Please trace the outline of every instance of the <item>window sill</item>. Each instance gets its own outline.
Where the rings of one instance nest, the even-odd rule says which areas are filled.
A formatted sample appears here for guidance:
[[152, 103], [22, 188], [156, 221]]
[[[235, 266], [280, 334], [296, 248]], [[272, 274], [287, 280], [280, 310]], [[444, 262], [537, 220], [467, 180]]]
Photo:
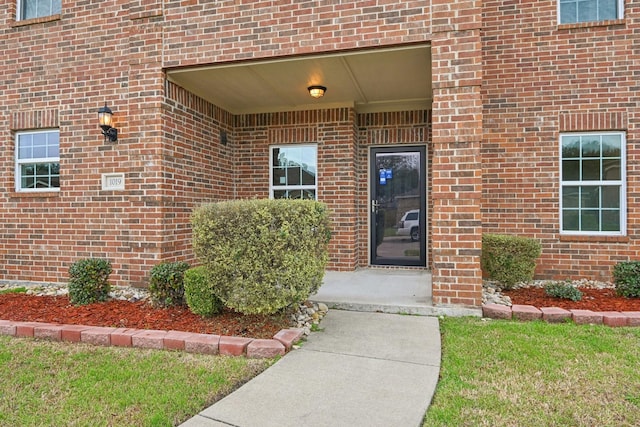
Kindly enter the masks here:
[[39, 198], [54, 198], [59, 197], [61, 191], [45, 191], [23, 192], [16, 192], [14, 191], [8, 196], [13, 199], [17, 199], [32, 198], [30, 199]]
[[626, 24], [626, 20], [624, 18], [622, 19], [609, 20], [601, 21], [581, 22], [577, 23], [565, 24], [558, 24], [558, 30], [563, 30], [576, 29], [598, 27], [619, 26], [623, 26]]
[[10, 26], [15, 27], [19, 27], [48, 22], [61, 20], [61, 14], [57, 14], [53, 15], [35, 18], [23, 20], [17, 20]]
[[628, 236], [608, 236], [586, 235], [560, 235], [560, 242], [572, 242], [603, 243], [628, 243], [630, 239]]

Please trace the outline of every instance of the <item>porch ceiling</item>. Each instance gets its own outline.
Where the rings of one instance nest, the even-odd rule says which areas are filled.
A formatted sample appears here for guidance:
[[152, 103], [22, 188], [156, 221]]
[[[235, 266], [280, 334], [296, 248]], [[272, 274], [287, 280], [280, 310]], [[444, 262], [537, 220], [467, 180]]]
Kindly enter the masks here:
[[[256, 113], [353, 106], [359, 112], [395, 111], [431, 108], [432, 93], [431, 84], [431, 53], [429, 45], [422, 45], [335, 54], [272, 59], [268, 61], [254, 61], [167, 70], [168, 79], [197, 95], [234, 114]], [[321, 85], [327, 87], [325, 96], [318, 99], [311, 98], [306, 88], [312, 85]]]

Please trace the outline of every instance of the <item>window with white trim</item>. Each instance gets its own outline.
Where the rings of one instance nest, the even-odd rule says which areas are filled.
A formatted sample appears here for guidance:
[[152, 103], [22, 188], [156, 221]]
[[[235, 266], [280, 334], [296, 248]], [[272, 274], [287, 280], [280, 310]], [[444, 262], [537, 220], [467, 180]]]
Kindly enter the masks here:
[[626, 226], [625, 207], [626, 194], [625, 181], [625, 134], [621, 132], [603, 132], [601, 133], [569, 133], [560, 135], [561, 157], [561, 195], [560, 199], [561, 217], [561, 234], [596, 235], [624, 235]]
[[59, 130], [44, 130], [38, 131], [20, 132], [16, 134], [16, 167], [15, 171], [16, 181], [16, 191], [21, 192], [46, 191], [58, 191], [60, 186]]
[[18, 8], [18, 20], [25, 20], [55, 15], [61, 13], [61, 0], [18, 0], [17, 6]]
[[593, 22], [619, 19], [623, 19], [624, 0], [558, 0], [558, 15], [560, 24], [566, 24], [588, 22]]
[[317, 189], [317, 146], [314, 144], [298, 144], [294, 145], [289, 145], [271, 146], [270, 151], [270, 197], [274, 199], [286, 198], [291, 199], [316, 199]]

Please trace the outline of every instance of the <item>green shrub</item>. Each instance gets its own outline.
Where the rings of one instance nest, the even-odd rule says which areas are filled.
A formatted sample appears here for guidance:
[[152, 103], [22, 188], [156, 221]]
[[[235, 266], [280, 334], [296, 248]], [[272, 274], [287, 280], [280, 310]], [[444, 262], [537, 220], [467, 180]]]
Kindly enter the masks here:
[[107, 300], [110, 289], [108, 279], [112, 271], [111, 263], [107, 259], [90, 258], [79, 260], [73, 263], [69, 269], [70, 282], [69, 283], [69, 294], [70, 302], [75, 305], [83, 305]]
[[482, 248], [481, 265], [483, 270], [487, 275], [489, 279], [498, 281], [504, 289], [511, 289], [516, 283], [529, 281], [533, 279], [534, 272], [536, 265], [536, 259], [541, 255], [541, 246], [539, 242], [530, 238], [515, 236], [492, 234], [484, 234], [482, 237]]
[[640, 261], [630, 261], [626, 262], [620, 262], [614, 266], [613, 275], [616, 291], [617, 294], [628, 298], [636, 298], [640, 297]]
[[225, 306], [246, 314], [262, 314], [273, 313], [289, 305], [305, 300], [320, 287], [328, 257], [328, 243], [330, 236], [327, 208], [321, 203], [309, 200], [282, 200], [252, 200], [223, 202], [205, 205], [195, 210], [192, 219], [195, 252], [206, 267], [218, 297], [224, 302]]
[[189, 308], [193, 313], [201, 316], [210, 317], [221, 312], [224, 307], [223, 302], [215, 295], [213, 286], [207, 275], [206, 267], [201, 266], [187, 270], [184, 275], [184, 286], [186, 302]]
[[184, 287], [183, 280], [185, 271], [189, 268], [189, 264], [185, 262], [164, 262], [153, 267], [150, 273], [150, 280], [149, 293], [153, 304], [160, 306], [177, 306], [184, 305]]
[[573, 301], [580, 301], [582, 297], [582, 292], [571, 284], [570, 281], [564, 283], [560, 282], [553, 282], [546, 284], [544, 288], [547, 295], [552, 297], [565, 299], [569, 299]]

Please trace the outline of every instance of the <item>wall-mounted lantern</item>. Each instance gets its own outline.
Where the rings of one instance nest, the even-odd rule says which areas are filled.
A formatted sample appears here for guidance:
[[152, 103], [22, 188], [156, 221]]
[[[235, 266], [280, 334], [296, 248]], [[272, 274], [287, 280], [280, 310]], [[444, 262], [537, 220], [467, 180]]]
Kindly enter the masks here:
[[108, 108], [105, 101], [105, 105], [98, 110], [99, 125], [102, 129], [102, 133], [105, 137], [105, 141], [108, 140], [111, 142], [117, 142], [117, 129], [112, 127], [113, 121], [113, 114], [112, 110]]

